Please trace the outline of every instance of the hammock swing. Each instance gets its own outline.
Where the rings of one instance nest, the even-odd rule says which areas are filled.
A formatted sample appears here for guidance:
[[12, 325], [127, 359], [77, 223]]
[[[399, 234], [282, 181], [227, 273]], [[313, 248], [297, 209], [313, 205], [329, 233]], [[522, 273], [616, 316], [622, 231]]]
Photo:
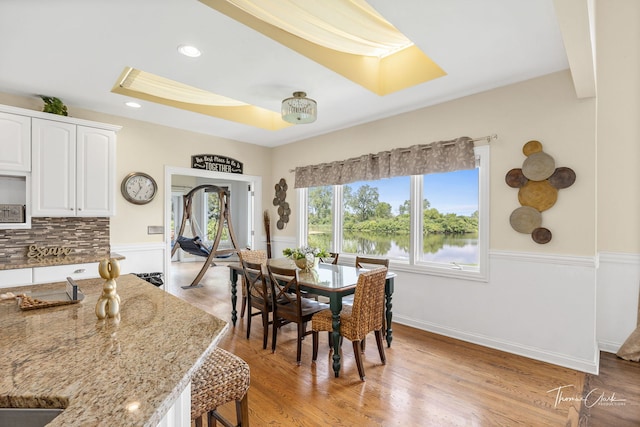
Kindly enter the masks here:
[[[226, 258], [239, 251], [229, 214], [229, 194], [227, 190], [217, 186], [205, 184], [195, 187], [183, 196], [183, 216], [178, 235], [172, 247], [171, 256], [173, 257], [177, 250], [179, 248], [195, 256], [206, 257], [206, 261], [196, 277], [189, 286], [183, 286], [184, 289], [200, 287], [199, 283], [210, 265], [213, 265], [213, 258]], [[210, 248], [203, 243], [198, 234], [199, 230], [196, 230], [197, 225], [192, 217], [193, 195], [202, 190], [209, 192], [214, 192], [218, 194], [220, 215], [216, 235], [213, 243]], [[218, 249], [225, 223], [226, 223], [231, 241], [233, 245], [233, 249]], [[188, 221], [194, 237], [190, 238], [183, 235]]]

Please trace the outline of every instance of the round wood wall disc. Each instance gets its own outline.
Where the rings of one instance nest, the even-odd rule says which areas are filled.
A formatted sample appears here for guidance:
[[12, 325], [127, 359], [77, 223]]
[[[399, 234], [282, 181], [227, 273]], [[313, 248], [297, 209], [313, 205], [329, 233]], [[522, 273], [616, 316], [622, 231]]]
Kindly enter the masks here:
[[535, 242], [540, 244], [544, 244], [548, 243], [551, 239], [552, 235], [551, 231], [546, 228], [540, 227], [541, 228], [536, 228], [532, 233], [532, 238]]
[[576, 175], [574, 171], [570, 168], [566, 167], [558, 167], [555, 171], [548, 179], [551, 185], [558, 189], [566, 188], [570, 186], [574, 183], [576, 179]]
[[544, 181], [529, 181], [518, 191], [518, 200], [522, 206], [529, 206], [534, 208], [540, 212], [542, 212], [552, 207], [556, 203], [558, 195], [558, 189], [554, 187], [546, 180]]
[[510, 224], [515, 231], [526, 234], [532, 233], [532, 231], [540, 226], [542, 222], [542, 214], [537, 210], [528, 206], [523, 206], [514, 210], [510, 216]]
[[511, 170], [506, 174], [505, 179], [507, 185], [513, 188], [519, 188], [523, 186], [528, 180], [522, 172], [522, 169], [516, 168]]
[[525, 177], [533, 181], [540, 181], [545, 180], [551, 176], [555, 171], [555, 161], [551, 156], [543, 152], [538, 152], [530, 155], [523, 163], [522, 171]]
[[539, 141], [535, 140], [532, 140], [528, 142], [523, 146], [523, 152], [525, 156], [528, 156], [534, 153], [541, 152], [542, 150], [542, 145]]

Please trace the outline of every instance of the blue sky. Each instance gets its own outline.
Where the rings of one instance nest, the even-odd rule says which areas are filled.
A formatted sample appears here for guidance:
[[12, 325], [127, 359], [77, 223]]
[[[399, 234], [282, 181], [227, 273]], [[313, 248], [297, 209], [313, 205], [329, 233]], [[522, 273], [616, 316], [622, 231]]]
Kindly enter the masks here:
[[[446, 173], [424, 175], [424, 194], [434, 208], [443, 213], [453, 213], [468, 216], [478, 209], [478, 169], [473, 169]], [[376, 181], [374, 186], [378, 188], [381, 201], [385, 201], [391, 204], [394, 213], [398, 214], [398, 208], [404, 201], [409, 199], [410, 185], [410, 178], [405, 176]], [[356, 191], [361, 186], [365, 184], [371, 185], [371, 181], [348, 184]]]

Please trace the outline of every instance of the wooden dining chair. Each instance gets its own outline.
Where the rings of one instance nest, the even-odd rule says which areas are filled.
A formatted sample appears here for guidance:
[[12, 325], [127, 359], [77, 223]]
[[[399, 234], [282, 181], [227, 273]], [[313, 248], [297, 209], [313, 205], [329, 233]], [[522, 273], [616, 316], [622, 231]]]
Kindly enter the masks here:
[[327, 304], [320, 303], [312, 299], [303, 297], [298, 282], [298, 270], [279, 267], [268, 265], [269, 278], [273, 307], [272, 346], [272, 352], [275, 352], [276, 348], [278, 329], [289, 323], [297, 323], [297, 350], [296, 361], [299, 366], [301, 362], [301, 357], [302, 341], [305, 336], [313, 333], [313, 330], [306, 330], [307, 323], [309, 322], [314, 314], [328, 308]]
[[[240, 263], [243, 259], [253, 263], [260, 263], [266, 266], [267, 259], [268, 259], [266, 250], [256, 250], [247, 249], [241, 250], [239, 252]], [[242, 304], [240, 316], [242, 318], [244, 317], [245, 309], [247, 306], [246, 283], [244, 283], [244, 278], [243, 276], [242, 297]]]
[[[263, 331], [263, 349], [267, 349], [268, 331], [268, 326], [274, 322], [269, 320], [269, 315], [273, 310], [273, 306], [271, 296], [271, 292], [267, 283], [267, 279], [264, 274], [262, 264], [242, 260], [244, 280], [246, 284], [247, 305], [248, 309], [247, 318], [247, 339], [249, 339], [251, 330], [252, 317], [260, 315], [262, 317]], [[252, 310], [257, 309], [257, 311]]]
[[383, 266], [387, 268], [389, 267], [389, 259], [379, 258], [366, 257], [360, 256], [356, 256], [355, 263], [355, 268], [365, 268], [373, 266], [377, 267], [378, 266]]
[[340, 253], [333, 252], [329, 252], [329, 256], [325, 257], [320, 257], [320, 262], [327, 264], [331, 264], [335, 265], [338, 264], [339, 254]]
[[[385, 283], [387, 271], [386, 267], [380, 267], [373, 270], [361, 273], [358, 278], [353, 306], [344, 306], [340, 314], [340, 336], [352, 341], [355, 358], [361, 380], [366, 380], [362, 358], [361, 343], [370, 332], [374, 332], [382, 365], [387, 363], [382, 338]], [[313, 361], [317, 360], [318, 346], [318, 331], [324, 331], [333, 332], [332, 311], [328, 309], [316, 313], [312, 318], [313, 344]]]

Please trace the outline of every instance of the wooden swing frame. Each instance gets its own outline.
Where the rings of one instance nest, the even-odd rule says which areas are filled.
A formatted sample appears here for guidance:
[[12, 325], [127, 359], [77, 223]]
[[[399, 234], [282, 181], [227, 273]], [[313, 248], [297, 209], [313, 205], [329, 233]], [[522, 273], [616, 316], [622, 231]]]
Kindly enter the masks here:
[[[201, 287], [199, 283], [210, 266], [214, 264], [213, 260], [221, 255], [225, 255], [229, 256], [235, 253], [238, 253], [239, 249], [233, 228], [229, 212], [229, 192], [225, 189], [214, 185], [204, 184], [195, 187], [183, 196], [183, 211], [182, 220], [179, 231], [171, 251], [171, 257], [173, 257], [180, 245], [177, 238], [183, 234], [187, 221], [190, 222], [191, 229], [193, 237], [197, 236], [192, 217], [193, 196], [199, 191], [203, 190], [206, 192], [215, 192], [218, 194], [220, 210], [217, 232], [212, 246], [204, 264], [196, 277], [190, 285], [181, 287], [185, 289]], [[228, 249], [218, 250], [225, 222], [226, 222], [230, 238], [233, 245], [233, 249]]]

